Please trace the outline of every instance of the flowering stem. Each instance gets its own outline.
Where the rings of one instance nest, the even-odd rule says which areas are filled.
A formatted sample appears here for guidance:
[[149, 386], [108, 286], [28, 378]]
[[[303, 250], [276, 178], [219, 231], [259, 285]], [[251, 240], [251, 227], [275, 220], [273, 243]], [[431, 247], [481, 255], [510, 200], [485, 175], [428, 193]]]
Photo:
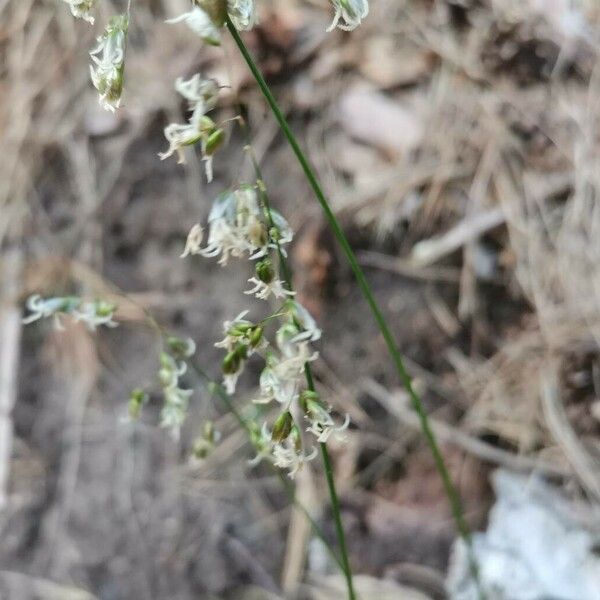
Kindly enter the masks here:
[[[248, 422], [240, 412], [223, 386], [211, 378], [209, 374], [193, 359], [187, 357], [186, 362], [205, 384], [209, 392], [218, 397], [248, 435], [252, 444], [252, 430]], [[321, 528], [304, 505], [296, 499], [293, 487], [280, 470], [274, 468], [291, 502], [302, 511], [311, 525], [315, 534], [323, 543], [333, 559], [345, 575], [346, 579], [351, 578], [351, 574], [348, 563], [347, 555], [344, 548], [342, 559], [340, 559], [330, 544]], [[162, 340], [169, 334], [162, 328], [150, 311], [122, 291], [117, 289], [116, 293], [122, 295], [142, 310], [150, 327], [154, 330]], [[324, 463], [330, 467], [326, 471], [328, 475], [328, 484], [331, 473], [330, 461], [325, 447]], [[260, 168], [252, 156], [259, 180], [261, 177]], [[310, 386], [314, 389], [310, 370], [306, 376]], [[339, 515], [339, 506], [335, 492], [335, 487], [333, 487], [333, 493], [335, 497]], [[282, 252], [281, 257], [286, 260]], [[330, 485], [334, 485], [333, 479]], [[341, 520], [338, 524], [341, 528]], [[350, 596], [353, 600], [356, 596]], [[268, 197], [266, 200], [268, 208]], [[290, 286], [292, 281], [288, 280]], [[269, 208], [269, 218], [271, 213]], [[305, 365], [310, 368], [309, 364]]]
[[[341, 516], [341, 512], [329, 453], [325, 443], [320, 443], [320, 447], [328, 488], [334, 518], [336, 533], [341, 553], [341, 561], [340, 565], [345, 576], [349, 600], [355, 600], [356, 596], [353, 585], [352, 572], [349, 561], [346, 541]], [[260, 167], [249, 143], [247, 147], [254, 168], [262, 207], [266, 214], [269, 226], [276, 227], [272, 216], [270, 203]], [[281, 270], [286, 288], [293, 293], [292, 275], [285, 256], [277, 239], [275, 241]], [[303, 365], [308, 389], [313, 392], [315, 391], [314, 381], [310, 364], [308, 362]]]
[[283, 133], [296, 157], [353, 272], [362, 293], [366, 300], [380, 330], [402, 384], [406, 390], [419, 419], [421, 429], [432, 454], [450, 504], [451, 511], [459, 533], [466, 544], [469, 551], [471, 572], [478, 583], [479, 581], [477, 564], [473, 556], [470, 531], [465, 518], [458, 493], [452, 481], [434, 434], [429, 423], [428, 417], [421, 399], [413, 387], [411, 378], [405, 366], [393, 336], [368, 282], [344, 233], [326, 198], [315, 173], [297, 140], [263, 76], [231, 20], [227, 17], [227, 27], [258, 85]]
[[[206, 384], [208, 391], [212, 394], [217, 396], [223, 403], [229, 412], [233, 415], [240, 425], [248, 434], [249, 439], [252, 441], [252, 430], [248, 422], [233, 403], [231, 398], [223, 386], [213, 380], [199, 364], [193, 360], [187, 358], [186, 362]], [[286, 493], [292, 502], [303, 512], [310, 523], [316, 535], [322, 541], [329, 552], [342, 571], [346, 574], [347, 568], [345, 562], [339, 558], [331, 546], [327, 541], [324, 533], [318, 524], [313, 518], [306, 507], [296, 499], [293, 487], [279, 469], [275, 468], [277, 474], [284, 487]]]
[[[347, 547], [344, 530], [341, 517], [341, 511], [334, 478], [332, 465], [326, 443], [321, 442], [320, 447], [329, 493], [335, 525], [336, 533], [340, 547], [343, 565], [343, 569], [346, 579], [349, 600], [355, 600], [356, 596], [353, 585], [352, 572], [349, 561]], [[308, 363], [304, 365], [308, 389], [315, 392], [314, 381], [310, 365]]]
[[350, 600], [356, 600], [356, 595], [353, 586], [352, 573], [346, 548], [345, 535], [341, 515], [339, 500], [336, 488], [332, 465], [327, 447], [325, 443], [321, 442], [320, 447], [331, 503], [337, 537], [340, 541], [340, 545], [343, 549], [342, 553], [343, 569], [345, 575], [348, 592], [348, 596]]

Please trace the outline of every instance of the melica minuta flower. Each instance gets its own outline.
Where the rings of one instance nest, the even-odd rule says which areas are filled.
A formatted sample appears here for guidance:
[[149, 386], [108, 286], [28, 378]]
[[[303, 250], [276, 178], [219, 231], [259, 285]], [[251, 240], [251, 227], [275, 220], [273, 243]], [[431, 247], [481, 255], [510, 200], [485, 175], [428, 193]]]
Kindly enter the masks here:
[[256, 9], [254, 0], [227, 0], [227, 12], [235, 28], [242, 31], [252, 29], [257, 21]]
[[23, 324], [28, 324], [43, 318], [54, 317], [57, 328], [60, 328], [60, 322], [57, 315], [66, 314], [73, 314], [77, 308], [81, 305], [81, 299], [77, 297], [56, 297], [44, 299], [38, 294], [34, 294], [27, 299], [26, 306], [30, 314], [22, 319]]
[[63, 0], [69, 5], [72, 15], [77, 18], [80, 18], [92, 24], [94, 23], [94, 19], [91, 15], [91, 12], [97, 0]]
[[284, 411], [275, 422], [271, 433], [266, 423], [259, 429], [256, 424], [251, 430], [251, 438], [257, 452], [256, 456], [249, 462], [253, 467], [266, 459], [270, 461], [277, 467], [288, 470], [289, 477], [293, 479], [304, 464], [315, 458], [317, 451], [313, 447], [310, 453], [306, 454], [302, 446], [301, 434], [289, 411]]
[[280, 249], [284, 256], [287, 256], [284, 246], [292, 241], [293, 237], [293, 232], [286, 219], [276, 210], [272, 208], [269, 209], [270, 215], [270, 219], [273, 225], [270, 231], [270, 235], [275, 243], [270, 247], [276, 249], [278, 244]]
[[23, 323], [28, 324], [43, 318], [53, 317], [56, 329], [61, 329], [60, 315], [70, 315], [77, 321], [83, 321], [92, 332], [99, 326], [116, 327], [117, 323], [113, 319], [116, 308], [114, 304], [99, 300], [91, 302], [83, 302], [79, 297], [56, 297], [45, 299], [36, 294], [29, 297], [26, 303], [26, 307], [30, 311], [29, 315], [23, 318]]
[[225, 337], [222, 341], [216, 343], [215, 347], [227, 349], [227, 353], [222, 363], [223, 383], [227, 393], [231, 394], [235, 392], [237, 381], [244, 368], [247, 358], [257, 350], [264, 347], [263, 328], [249, 321], [244, 318], [248, 311], [243, 311], [232, 321], [225, 321], [224, 325]]
[[307, 340], [310, 341], [316, 341], [320, 339], [321, 335], [321, 330], [318, 328], [315, 320], [306, 308], [301, 304], [294, 300], [288, 300], [286, 303], [286, 307], [289, 312], [291, 319], [301, 330], [298, 335], [295, 341]]
[[79, 310], [74, 312], [75, 321], [81, 321], [85, 322], [90, 330], [94, 330], [99, 326], [116, 327], [117, 323], [113, 319], [114, 313], [116, 309], [116, 305], [100, 300], [92, 302], [84, 303]]
[[243, 335], [255, 325], [244, 317], [250, 312], [246, 310], [240, 313], [231, 321], [228, 320], [224, 321], [223, 327], [225, 335], [225, 338], [219, 342], [215, 343], [215, 347], [224, 348], [231, 351]]
[[195, 224], [190, 231], [187, 238], [183, 253], [180, 256], [184, 258], [190, 255], [200, 254], [201, 246], [203, 239], [204, 233], [203, 229], [199, 224]]
[[224, 23], [224, 19], [215, 21], [208, 10], [195, 5], [192, 10], [177, 17], [166, 21], [167, 23], [172, 24], [183, 22], [208, 45], [219, 46], [221, 42], [221, 33], [220, 29]]
[[295, 301], [287, 301], [289, 320], [281, 325], [276, 333], [276, 341], [279, 352], [269, 351], [266, 360], [266, 365], [259, 377], [260, 395], [254, 402], [260, 404], [266, 404], [274, 400], [283, 405], [289, 405], [297, 399], [302, 377], [306, 363], [314, 361], [318, 358], [318, 352], [312, 350], [309, 343], [320, 338], [320, 332], [313, 318], [304, 307]]
[[289, 369], [285, 366], [281, 368], [281, 363], [279, 358], [273, 353], [269, 353], [266, 360], [266, 366], [261, 373], [259, 378], [260, 396], [253, 401], [258, 404], [267, 404], [274, 400], [283, 405], [290, 405], [298, 396], [299, 383], [300, 381], [299, 373], [294, 374], [289, 372]]
[[[161, 352], [159, 362], [158, 379], [162, 389], [164, 402], [160, 415], [160, 425], [171, 430], [174, 436], [178, 437], [180, 429], [186, 419], [189, 401], [193, 391], [180, 387], [179, 378], [186, 373], [187, 367], [185, 360], [189, 358], [195, 353], [196, 345], [192, 339], [170, 336], [165, 339], [166, 351]], [[128, 410], [130, 419], [137, 419], [144, 404], [148, 403], [148, 394], [139, 388], [132, 391], [129, 399]]]
[[158, 372], [158, 378], [160, 383], [163, 388], [176, 387], [178, 384], [179, 377], [187, 372], [187, 367], [185, 361], [177, 362], [171, 355], [166, 352], [162, 352], [160, 355], [160, 368]]
[[167, 151], [159, 154], [161, 161], [171, 156], [176, 152], [178, 156], [178, 164], [185, 164], [185, 155], [183, 149], [187, 146], [191, 146], [201, 142], [201, 152], [206, 165], [207, 180], [212, 182], [212, 157], [216, 151], [222, 144], [225, 138], [224, 131], [215, 124], [213, 120], [198, 111], [194, 111], [187, 124], [171, 123], [164, 130], [164, 134], [169, 144]]
[[223, 379], [223, 384], [228, 394], [233, 394], [235, 391], [238, 379], [244, 368], [246, 359], [248, 358], [248, 345], [241, 342], [236, 344], [231, 351], [227, 353], [222, 363]]
[[219, 89], [217, 83], [214, 79], [204, 79], [198, 72], [187, 80], [181, 77], [177, 78], [175, 82], [175, 89], [178, 93], [189, 101], [189, 107], [191, 111], [198, 109], [203, 114], [215, 108], [218, 98]]
[[[273, 463], [277, 467], [288, 470], [288, 475], [292, 480], [298, 472], [308, 462], [316, 457], [317, 451], [313, 447], [310, 453], [306, 454], [302, 446], [301, 432], [293, 421], [287, 430], [278, 433], [275, 439], [272, 432], [272, 441], [274, 442], [272, 447]], [[287, 415], [291, 416], [288, 411]]]
[[290, 411], [286, 410], [277, 418], [273, 425], [271, 436], [271, 440], [276, 443], [282, 442], [284, 440], [291, 434], [294, 426], [294, 422], [293, 417]]
[[249, 432], [251, 441], [256, 451], [256, 456], [250, 460], [248, 462], [250, 466], [255, 466], [262, 462], [264, 459], [271, 460], [272, 458], [272, 445], [271, 434], [268, 428], [267, 423], [263, 423], [262, 429], [255, 421], [249, 421]]
[[[223, 265], [227, 264], [229, 257], [241, 257], [247, 254], [250, 259], [258, 259], [268, 256], [269, 250], [277, 247], [273, 239], [275, 231], [270, 231], [265, 222], [256, 191], [251, 185], [243, 185], [237, 190], [224, 192], [215, 199], [208, 218], [208, 236], [206, 248], [200, 248], [201, 239], [199, 226], [195, 226], [189, 234], [184, 255], [199, 254], [205, 257], [220, 257], [218, 262]], [[277, 231], [279, 247], [284, 251], [282, 246], [292, 240], [291, 228], [280, 214], [272, 211], [273, 221], [277, 223]], [[263, 289], [262, 284], [257, 292]]]
[[142, 409], [144, 405], [148, 402], [149, 398], [148, 394], [144, 390], [137, 388], [131, 392], [128, 403], [128, 414], [130, 419], [134, 420], [139, 418]]
[[276, 366], [276, 373], [281, 379], [285, 379], [298, 376], [304, 372], [306, 363], [314, 361], [318, 358], [318, 352], [314, 351], [310, 348], [309, 341], [301, 337], [305, 332], [301, 331], [296, 324], [290, 322], [283, 325], [276, 331], [276, 340], [281, 356]]
[[187, 359], [194, 355], [196, 350], [196, 343], [190, 338], [180, 338], [176, 336], [169, 336], [166, 341], [167, 346], [171, 355], [177, 359]]
[[343, 432], [348, 428], [350, 421], [349, 415], [346, 415], [344, 422], [340, 425], [336, 425], [331, 415], [331, 408], [322, 403], [317, 393], [306, 389], [300, 396], [300, 404], [309, 423], [307, 431], [312, 433], [316, 436], [319, 443], [326, 443], [331, 435], [335, 434], [340, 440], [344, 440]]
[[[184, 375], [187, 369], [186, 363], [182, 361], [178, 362], [175, 358], [166, 352], [161, 352], [160, 359], [160, 368], [158, 374], [159, 381], [163, 390], [164, 403], [161, 411], [160, 420], [160, 426], [170, 429], [176, 438], [186, 418], [189, 403], [189, 399], [193, 393], [193, 390], [180, 388], [179, 378]], [[184, 356], [188, 356], [193, 347], [186, 348]]]
[[171, 24], [183, 22], [208, 45], [217, 46], [221, 45], [221, 30], [225, 24], [227, 14], [237, 30], [250, 30], [257, 22], [256, 8], [254, 0], [196, 0], [195, 5], [190, 11], [166, 22]]
[[112, 18], [103, 35], [98, 38], [96, 47], [90, 53], [92, 61], [90, 68], [92, 83], [99, 93], [99, 102], [105, 109], [115, 112], [120, 104], [123, 85], [123, 80], [125, 49], [125, 45], [128, 26], [128, 18], [124, 14]]
[[220, 440], [220, 432], [216, 430], [212, 421], [206, 421], [203, 426], [201, 435], [194, 441], [192, 449], [192, 457], [198, 461], [202, 461], [207, 458], [214, 449]]
[[242, 257], [245, 253], [263, 256], [267, 253], [268, 232], [260, 220], [261, 214], [255, 192], [251, 190], [225, 191], [215, 199], [208, 218], [209, 233], [206, 247], [196, 252], [205, 257], [215, 257], [220, 255], [219, 263], [224, 265], [228, 263], [229, 256]]
[[327, 31], [331, 31], [336, 27], [345, 31], [351, 31], [358, 27], [364, 18], [368, 15], [369, 9], [368, 0], [331, 0], [335, 11], [333, 20]]
[[276, 275], [270, 258], [265, 258], [256, 263], [256, 276], [249, 279], [249, 283], [252, 283], [254, 287], [244, 292], [246, 294], [254, 294], [257, 298], [266, 300], [272, 295], [276, 298], [283, 298], [289, 296], [294, 296], [296, 293], [288, 289], [285, 285]]
[[205, 114], [216, 106], [218, 95], [218, 87], [215, 81], [210, 79], [203, 79], [200, 74], [196, 74], [188, 80], [179, 77], [175, 83], [175, 88], [183, 97], [187, 99], [192, 113], [188, 122], [184, 124], [174, 123], [168, 125], [163, 132], [170, 146], [167, 151], [158, 155], [162, 161], [176, 152], [178, 156], [178, 163], [185, 163], [184, 148], [200, 142], [202, 155], [205, 162], [208, 182], [212, 180], [212, 156], [222, 144], [225, 138], [224, 130], [216, 125], [215, 122]]

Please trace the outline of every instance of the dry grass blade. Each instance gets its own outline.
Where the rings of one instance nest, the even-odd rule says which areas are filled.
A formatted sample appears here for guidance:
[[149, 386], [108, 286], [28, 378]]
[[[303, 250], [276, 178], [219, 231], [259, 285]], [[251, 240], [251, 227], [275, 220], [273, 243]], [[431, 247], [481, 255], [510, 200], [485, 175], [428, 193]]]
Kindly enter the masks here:
[[585, 489], [598, 500], [600, 500], [600, 464], [588, 451], [571, 427], [564, 409], [561, 399], [557, 367], [556, 361], [549, 361], [542, 372], [541, 387], [542, 404], [547, 425], [556, 442], [560, 445]]
[[[460, 429], [446, 424], [431, 417], [432, 428], [441, 441], [457, 445], [466, 452], [480, 458], [485, 461], [518, 471], [538, 471], [552, 475], [569, 475], [567, 471], [556, 465], [543, 460], [520, 455], [509, 452], [466, 434]], [[411, 410], [406, 398], [391, 394], [373, 380], [369, 380], [364, 383], [364, 389], [383, 404], [389, 412], [395, 416], [404, 424], [414, 429], [419, 427], [417, 416]]]
[[17, 394], [17, 383], [16, 379], [20, 357], [21, 323], [21, 310], [17, 304], [18, 298], [18, 289], [21, 276], [22, 258], [20, 249], [14, 248], [9, 252], [5, 252], [1, 263], [0, 274], [2, 278], [2, 292], [0, 296], [0, 510], [5, 506], [7, 499], [7, 490], [12, 450], [13, 433], [12, 412]]
[[423, 267], [434, 263], [457, 250], [470, 241], [475, 240], [488, 231], [504, 223], [505, 219], [504, 213], [501, 207], [498, 207], [467, 217], [456, 225], [449, 231], [438, 237], [422, 241], [415, 245], [412, 252], [412, 259], [415, 264]]
[[[294, 505], [291, 515], [288, 528], [286, 548], [281, 578], [283, 591], [289, 594], [296, 590], [303, 577], [306, 565], [308, 544], [312, 534], [312, 527], [303, 510]], [[298, 476], [295, 493], [297, 502], [305, 509], [312, 513], [315, 502], [315, 493], [313, 475], [310, 469], [304, 469]]]

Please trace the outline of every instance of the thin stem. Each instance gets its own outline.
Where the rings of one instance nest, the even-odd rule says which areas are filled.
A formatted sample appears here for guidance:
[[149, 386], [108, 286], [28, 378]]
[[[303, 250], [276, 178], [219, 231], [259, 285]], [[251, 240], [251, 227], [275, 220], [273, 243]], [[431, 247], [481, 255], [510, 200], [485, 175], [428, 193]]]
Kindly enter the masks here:
[[297, 159], [353, 272], [362, 293], [366, 300], [384, 339], [398, 375], [410, 398], [414, 409], [418, 416], [423, 434], [432, 454], [450, 504], [451, 511], [459, 533], [467, 545], [469, 551], [471, 571], [475, 579], [479, 582], [477, 565], [472, 552], [471, 536], [463, 511], [458, 493], [454, 486], [434, 434], [432, 430], [422, 401], [412, 385], [411, 378], [405, 366], [393, 336], [379, 307], [369, 284], [343, 231], [328, 202], [313, 169], [298, 142], [259, 69], [236, 29], [228, 17], [227, 27], [258, 85], [282, 131]]
[[[320, 443], [320, 447], [335, 524], [336, 534], [341, 552], [342, 568], [346, 581], [349, 600], [355, 600], [356, 596], [353, 585], [352, 572], [349, 560], [346, 539], [341, 517], [341, 512], [329, 453], [325, 443]], [[249, 144], [247, 148], [255, 171], [261, 202], [271, 228], [276, 226], [272, 216], [270, 203], [260, 167]], [[286, 287], [289, 291], [293, 292], [292, 275], [285, 255], [282, 250], [278, 240], [276, 238], [276, 246], [279, 258], [280, 266]], [[308, 390], [315, 392], [314, 380], [310, 363], [306, 362], [303, 366]]]
[[[338, 556], [331, 546], [321, 528], [303, 504], [297, 500], [293, 487], [279, 469], [275, 470], [291, 502], [302, 511], [311, 525], [316, 536], [321, 540], [336, 563], [344, 573], [348, 586], [350, 600], [356, 599], [352, 583], [352, 575], [348, 559], [344, 533], [341, 523], [340, 510], [331, 469], [331, 465], [325, 443], [321, 446], [336, 523], [336, 528], [342, 552], [342, 559]], [[185, 361], [205, 383], [207, 388], [210, 393], [217, 396], [246, 432], [251, 443], [253, 443], [253, 432], [251, 427], [232, 401], [229, 395], [222, 385], [217, 382], [194, 360], [189, 358]], [[150, 311], [123, 291], [115, 287], [116, 293], [126, 298], [136, 306], [142, 310], [150, 327], [157, 333], [158, 337], [162, 340], [167, 336], [167, 331], [159, 324]], [[290, 291], [292, 288], [291, 277], [285, 257], [277, 241], [277, 247], [286, 275], [286, 282]], [[270, 209], [269, 201], [263, 184], [262, 189], [263, 199], [271, 225], [274, 225]], [[305, 372], [309, 389], [314, 390], [314, 383], [308, 362], [305, 366]], [[262, 182], [262, 175], [259, 166], [249, 146], [253, 164], [258, 180]]]
[[[208, 390], [211, 394], [218, 396], [228, 410], [248, 434], [249, 441], [253, 444], [252, 428], [234, 404], [224, 387], [214, 380], [210, 376], [196, 361], [189, 358], [185, 361], [205, 383]], [[323, 531], [305, 506], [297, 500], [293, 487], [279, 469], [274, 468], [283, 486], [288, 497], [293, 504], [302, 511], [311, 525], [315, 534], [323, 543], [333, 559], [343, 572], [346, 573], [346, 563], [340, 559], [327, 540]], [[126, 298], [143, 312], [149, 325], [157, 334], [163, 342], [168, 333], [156, 320], [149, 310], [133, 299], [123, 291], [115, 287], [115, 293]]]
[[[326, 477], [337, 537], [341, 553], [342, 567], [345, 577], [349, 600], [356, 600], [356, 594], [354, 589], [352, 571], [349, 560], [346, 538], [342, 521], [340, 505], [335, 483], [332, 465], [327, 446], [326, 444], [321, 442], [320, 447], [325, 474]], [[315, 392], [315, 388], [310, 364], [305, 364], [305, 372], [308, 390]]]
[[[236, 407], [228, 393], [218, 382], [214, 381], [202, 367], [195, 361], [191, 359], [186, 359], [187, 363], [205, 383], [210, 393], [217, 396], [246, 432], [251, 442], [253, 433], [252, 427]], [[326, 539], [325, 534], [304, 505], [296, 499], [293, 487], [278, 468], [273, 467], [277, 474], [288, 496], [293, 504], [302, 511], [310, 523], [316, 535], [322, 541], [332, 557], [338, 565], [342, 571], [345, 571], [345, 564], [337, 555]]]
[[[345, 540], [345, 535], [342, 521], [339, 501], [336, 488], [332, 465], [328, 450], [325, 443], [320, 443], [320, 448], [328, 487], [331, 500], [335, 526], [338, 538]], [[344, 571], [350, 576], [347, 580], [349, 598], [353, 600], [356, 598], [351, 577], [351, 573], [347, 552], [342, 552], [342, 560], [344, 564]]]

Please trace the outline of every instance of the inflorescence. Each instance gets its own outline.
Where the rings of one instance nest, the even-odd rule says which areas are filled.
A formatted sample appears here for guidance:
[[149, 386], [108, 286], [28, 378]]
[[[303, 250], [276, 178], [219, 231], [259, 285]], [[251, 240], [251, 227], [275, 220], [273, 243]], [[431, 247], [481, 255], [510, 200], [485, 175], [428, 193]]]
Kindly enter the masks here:
[[29, 314], [23, 318], [23, 323], [28, 324], [44, 318], [52, 318], [56, 329], [63, 329], [62, 319], [69, 316], [76, 321], [85, 323], [90, 330], [94, 331], [99, 326], [116, 327], [117, 323], [113, 319], [117, 305], [100, 300], [89, 302], [84, 302], [81, 298], [74, 296], [43, 298], [37, 294], [29, 296], [26, 304]]
[[[216, 99], [217, 93], [205, 79], [202, 85], [207, 86], [203, 89], [196, 86], [201, 82], [199, 78], [186, 81], [180, 78], [176, 81], [175, 89], [190, 101], [191, 116], [186, 124], [172, 123], [164, 130], [170, 148], [160, 156], [164, 158], [177, 152], [180, 162], [184, 161], [182, 148], [200, 142], [202, 154], [207, 163], [207, 176], [211, 179], [211, 156], [224, 139], [224, 132], [206, 114], [212, 107], [208, 98]], [[124, 82], [124, 67], [126, 44], [130, 18], [128, 2], [127, 13], [111, 17], [102, 35], [97, 38], [97, 44], [90, 52], [91, 63], [90, 68], [91, 81], [99, 94], [99, 101], [102, 107], [113, 112], [120, 106]], [[238, 31], [251, 30], [259, 22], [255, 0], [195, 0], [190, 11], [165, 21], [170, 24], [183, 23], [205, 43], [212, 46], [220, 46], [222, 39], [222, 31], [228, 19]], [[330, 0], [334, 11], [334, 17], [327, 31], [338, 28], [349, 32], [358, 27], [369, 12], [368, 0]], [[93, 14], [97, 0], [63, 0], [68, 5], [73, 16], [84, 20], [93, 25], [95, 21]]]
[[[282, 303], [260, 321], [249, 320], [247, 310], [223, 324], [224, 339], [214, 344], [226, 352], [222, 362], [223, 385], [228, 394], [235, 393], [238, 380], [251, 356], [256, 355], [265, 363], [259, 378], [259, 394], [253, 401], [259, 405], [276, 404], [281, 411], [271, 427], [266, 423], [253, 429], [252, 435], [257, 454], [253, 465], [268, 457], [276, 466], [287, 469], [292, 478], [305, 463], [316, 456], [315, 447], [307, 449], [301, 429], [293, 415], [299, 415], [307, 422], [306, 430], [320, 443], [325, 443], [333, 433], [339, 437], [349, 424], [348, 416], [342, 424], [337, 424], [331, 414], [331, 408], [321, 400], [316, 392], [305, 388], [305, 367], [318, 358], [318, 352], [311, 346], [321, 338], [321, 331], [307, 309], [294, 298], [294, 293], [280, 277], [277, 270], [279, 252], [285, 257], [285, 246], [292, 241], [293, 233], [284, 217], [260, 201], [262, 186], [244, 184], [217, 197], [209, 214], [207, 244], [203, 246], [203, 229], [198, 223], [191, 229], [182, 256], [197, 255], [216, 259], [224, 267], [231, 257], [253, 260], [255, 275], [248, 280], [254, 286], [245, 292], [265, 300], [272, 298]], [[274, 330], [269, 340], [268, 330]]]
[[[293, 476], [318, 453], [311, 442], [326, 443], [332, 436], [342, 439], [349, 424], [349, 416], [339, 423], [332, 415], [332, 409], [307, 382], [307, 366], [319, 357], [313, 346], [321, 337], [321, 331], [308, 311], [296, 298], [289, 281], [280, 275], [288, 244], [292, 241], [293, 231], [284, 217], [264, 203], [265, 189], [262, 180], [222, 192], [215, 200], [209, 213], [206, 229], [196, 223], [189, 232], [182, 257], [197, 255], [215, 259], [224, 267], [231, 258], [245, 258], [254, 265], [254, 275], [247, 280], [250, 286], [244, 293], [266, 301], [273, 300], [277, 308], [259, 320], [250, 320], [246, 310], [223, 324], [224, 338], [215, 345], [226, 352], [222, 361], [223, 389], [227, 394], [235, 394], [238, 381], [251, 357], [264, 363], [258, 382], [259, 392], [253, 401], [253, 406], [275, 405], [278, 413], [272, 423], [249, 420], [247, 424], [256, 453], [252, 465], [267, 459]], [[188, 79], [177, 78], [174, 89], [187, 101], [189, 116], [186, 122], [166, 125], [164, 132], [169, 147], [160, 155], [161, 160], [177, 154], [179, 164], [185, 162], [185, 147], [199, 146], [208, 181], [212, 180], [212, 159], [225, 140], [224, 127], [207, 115], [218, 103], [219, 84], [196, 73]], [[125, 54], [130, 19], [129, 4], [126, 13], [112, 17], [91, 53], [90, 74], [102, 107], [113, 112], [119, 108], [123, 91]], [[160, 353], [157, 377], [163, 399], [160, 420], [162, 426], [177, 434], [186, 418], [192, 391], [180, 384], [195, 350], [194, 341], [168, 336]], [[166, 21], [171, 24], [183, 23], [209, 46], [221, 45], [223, 28], [229, 21], [238, 31], [249, 30], [258, 22], [255, 0], [195, 0], [190, 11]], [[24, 319], [25, 324], [51, 316], [58, 328], [66, 315], [85, 323], [93, 330], [102, 325], [114, 328], [115, 305], [103, 301], [85, 302], [77, 297], [42, 298], [36, 294], [27, 301], [29, 313]], [[335, 13], [329, 29], [353, 30], [368, 15], [368, 0], [330, 0]], [[203, 432], [194, 445], [193, 453], [198, 458], [205, 458], [219, 438], [211, 423], [206, 423]], [[94, 23], [95, 0], [64, 0], [75, 17]], [[137, 418], [150, 397], [143, 389], [131, 392], [128, 407], [129, 418]]]

